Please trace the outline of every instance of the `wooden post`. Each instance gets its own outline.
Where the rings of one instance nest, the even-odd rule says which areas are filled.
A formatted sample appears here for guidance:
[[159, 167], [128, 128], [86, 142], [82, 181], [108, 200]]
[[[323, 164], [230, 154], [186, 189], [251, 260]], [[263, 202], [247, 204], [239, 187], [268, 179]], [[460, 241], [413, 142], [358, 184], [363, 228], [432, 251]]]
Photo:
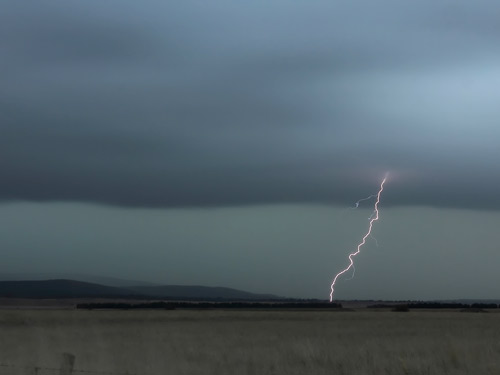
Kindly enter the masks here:
[[62, 356], [62, 361], [60, 369], [60, 375], [70, 375], [72, 374], [75, 361], [75, 357], [73, 354], [69, 353], [63, 353]]

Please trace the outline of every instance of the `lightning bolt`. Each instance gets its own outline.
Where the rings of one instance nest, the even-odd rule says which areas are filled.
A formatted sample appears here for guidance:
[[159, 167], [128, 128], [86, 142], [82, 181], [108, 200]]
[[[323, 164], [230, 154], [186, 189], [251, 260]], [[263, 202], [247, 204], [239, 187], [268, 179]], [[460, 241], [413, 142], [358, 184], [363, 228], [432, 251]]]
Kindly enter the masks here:
[[351, 263], [344, 269], [336, 274], [331, 284], [330, 301], [331, 303], [333, 299], [334, 290], [336, 282], [338, 278], [349, 270], [354, 267], [354, 262], [353, 257], [359, 254], [362, 246], [366, 243], [366, 240], [371, 234], [373, 226], [373, 223], [379, 219], [378, 205], [380, 202], [380, 198], [381, 194], [384, 189], [384, 184], [387, 179], [387, 173], [380, 185], [379, 191], [376, 195], [376, 201], [374, 207], [374, 214], [370, 215], [369, 227], [367, 232], [362, 239], [362, 241], [358, 244], [356, 252], [350, 253], [348, 257]]

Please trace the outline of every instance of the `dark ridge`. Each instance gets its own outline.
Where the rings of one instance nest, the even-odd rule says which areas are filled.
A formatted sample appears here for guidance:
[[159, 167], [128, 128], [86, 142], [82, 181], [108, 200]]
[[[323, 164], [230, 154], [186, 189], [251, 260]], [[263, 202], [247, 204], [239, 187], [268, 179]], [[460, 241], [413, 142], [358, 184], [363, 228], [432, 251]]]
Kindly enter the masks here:
[[48, 272], [44, 273], [40, 272], [38, 273], [0, 273], [0, 280], [5, 281], [29, 281], [52, 280], [71, 280], [107, 286], [116, 287], [143, 286], [157, 286], [162, 284], [135, 280], [121, 279], [121, 278], [84, 274], [57, 272]]
[[0, 281], [0, 298], [62, 299], [71, 298], [124, 298], [145, 300], [150, 299], [163, 299], [183, 301], [289, 301], [270, 294], [256, 294], [229, 288], [196, 286], [151, 286], [117, 287], [107, 286], [99, 284], [65, 279], [56, 279], [52, 280], [32, 280], [10, 281]]
[[54, 280], [22, 281], [0, 281], [0, 297], [11, 298], [52, 298], [93, 298], [98, 297], [109, 298], [135, 296], [135, 292], [122, 288], [106, 286], [98, 284], [62, 279]]

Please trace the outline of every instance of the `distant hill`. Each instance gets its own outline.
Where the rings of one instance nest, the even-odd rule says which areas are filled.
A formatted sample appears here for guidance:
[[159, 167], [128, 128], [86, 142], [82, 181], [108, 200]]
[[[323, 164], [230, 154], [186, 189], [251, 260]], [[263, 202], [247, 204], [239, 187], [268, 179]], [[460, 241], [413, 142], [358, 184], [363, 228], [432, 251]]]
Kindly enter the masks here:
[[42, 299], [65, 298], [140, 298], [144, 299], [148, 298], [208, 300], [250, 300], [254, 301], [261, 300], [273, 300], [280, 299], [280, 297], [268, 294], [256, 294], [229, 288], [219, 287], [191, 286], [153, 286], [115, 287], [92, 283], [63, 279], [58, 279], [54, 280], [30, 280], [0, 281], [0, 298], [37, 298]]
[[123, 297], [133, 295], [133, 292], [124, 288], [111, 287], [98, 284], [82, 282], [73, 280], [68, 280], [60, 279], [58, 280], [40, 280], [36, 281], [32, 280], [24, 281], [0, 281], [0, 297], [17, 298], [67, 298], [110, 297]]
[[128, 289], [142, 295], [161, 298], [175, 298], [180, 299], [184, 298], [189, 299], [201, 299], [199, 298], [212, 299], [241, 300], [273, 300], [280, 299], [280, 297], [269, 294], [256, 294], [230, 288], [220, 287], [192, 286], [166, 285], [168, 286], [142, 286], [128, 287]]
[[54, 280], [59, 279], [72, 280], [109, 286], [116, 287], [143, 286], [157, 286], [162, 284], [143, 281], [123, 279], [119, 278], [98, 276], [94, 275], [69, 273], [53, 272], [46, 273], [0, 273], [0, 281], [25, 281]]

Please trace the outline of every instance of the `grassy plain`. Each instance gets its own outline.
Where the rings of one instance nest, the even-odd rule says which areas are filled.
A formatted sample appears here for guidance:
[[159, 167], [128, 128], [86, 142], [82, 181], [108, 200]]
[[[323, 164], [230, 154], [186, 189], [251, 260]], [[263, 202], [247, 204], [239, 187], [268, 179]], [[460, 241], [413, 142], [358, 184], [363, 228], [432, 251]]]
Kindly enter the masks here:
[[0, 374], [41, 374], [57, 373], [43, 368], [56, 368], [60, 365], [62, 352], [75, 354], [75, 370], [137, 374], [232, 374], [316, 374], [500, 374], [500, 313], [463, 313], [456, 311], [413, 311], [406, 313], [361, 310], [352, 312], [313, 311], [117, 311], [42, 310], [0, 310], [0, 365]]

